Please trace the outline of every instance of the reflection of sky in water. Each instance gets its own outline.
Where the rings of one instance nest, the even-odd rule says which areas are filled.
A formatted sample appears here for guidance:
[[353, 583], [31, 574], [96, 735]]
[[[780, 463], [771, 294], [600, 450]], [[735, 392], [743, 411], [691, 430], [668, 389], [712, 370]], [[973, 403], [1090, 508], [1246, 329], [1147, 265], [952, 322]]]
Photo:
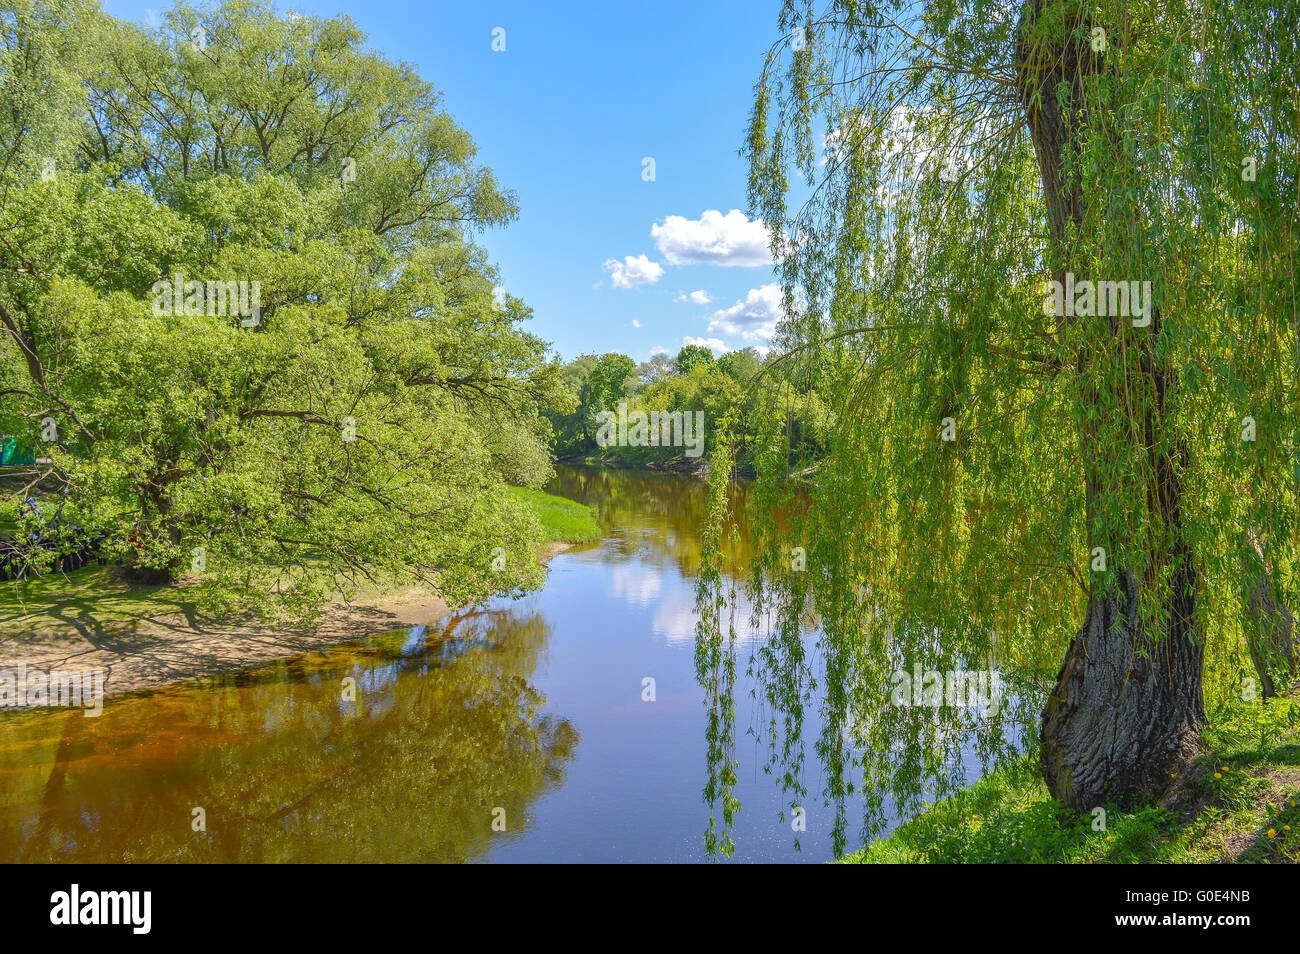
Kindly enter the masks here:
[[662, 572], [657, 568], [639, 562], [616, 567], [611, 575], [611, 589], [614, 596], [626, 600], [629, 604], [641, 607], [645, 607], [661, 597], [664, 584]]
[[[230, 677], [109, 700], [103, 718], [68, 722], [63, 713], [0, 721], [0, 858], [69, 857], [68, 845], [80, 845], [88, 860], [193, 858], [188, 834], [167, 827], [173, 814], [205, 803], [214, 821], [210, 860], [336, 860], [695, 861], [704, 859], [707, 709], [694, 669], [696, 531], [703, 514], [702, 485], [653, 475], [562, 468], [560, 493], [600, 506], [605, 538], [555, 557], [544, 589], [520, 600], [501, 599], [454, 617]], [[814, 749], [821, 730], [816, 701], [806, 706], [802, 852], [796, 852], [788, 815], [793, 800], [765, 770], [769, 717], [746, 663], [759, 643], [742, 596], [735, 609], [739, 668], [736, 696], [739, 815], [733, 829], [737, 861], [828, 861], [834, 810], [823, 804], [824, 777]], [[509, 805], [508, 832], [489, 831], [491, 808]], [[848, 841], [854, 847], [861, 812], [848, 806]], [[339, 700], [344, 676], [357, 682], [357, 701]], [[655, 679], [656, 701], [642, 701], [644, 678]], [[45, 837], [54, 846], [35, 855], [31, 846]]]
[[[554, 632], [534, 684], [547, 696], [547, 709], [573, 721], [581, 740], [563, 788], [544, 794], [533, 806], [535, 821], [526, 836], [491, 853], [492, 860], [704, 861], [703, 835], [709, 815], [701, 795], [706, 779], [706, 708], [695, 674], [695, 580], [682, 569], [695, 564], [692, 503], [670, 500], [661, 508], [635, 510], [622, 505], [618, 512], [627, 522], [596, 546], [563, 553], [553, 561], [546, 587], [530, 599]], [[828, 861], [832, 810], [821, 804], [822, 779], [812, 750], [821, 727], [814, 710], [808, 713], [807, 832], [800, 835], [802, 851], [797, 853], [788, 817], [790, 800], [763, 770], [767, 746], [745, 732], [765, 730], [766, 712], [749, 695], [755, 684], [742, 678], [737, 688], [738, 754], [742, 762], [738, 794], [743, 806], [735, 824], [736, 861]], [[736, 616], [741, 663], [758, 640], [749, 630], [749, 606], [741, 601]], [[671, 494], [703, 495], [703, 486], [674, 480], [663, 489]], [[655, 679], [656, 701], [641, 701], [642, 679]], [[657, 483], [618, 473], [617, 481], [655, 488]], [[601, 503], [604, 495], [594, 492], [588, 502]]]
[[671, 643], [694, 642], [696, 622], [694, 584], [676, 573], [638, 559], [632, 563], [617, 566], [612, 570], [610, 596], [625, 601], [629, 607], [653, 611], [650, 620], [650, 630], [654, 635]]
[[[638, 560], [631, 563], [618, 565], [611, 571], [609, 595], [626, 602], [628, 606], [643, 609], [654, 607], [649, 627], [653, 635], [673, 644], [687, 642], [693, 646], [698, 615], [695, 604], [695, 582], [680, 574], [643, 560]], [[750, 626], [751, 602], [739, 591], [736, 598], [736, 644], [748, 646], [766, 637], [766, 627], [755, 630]]]

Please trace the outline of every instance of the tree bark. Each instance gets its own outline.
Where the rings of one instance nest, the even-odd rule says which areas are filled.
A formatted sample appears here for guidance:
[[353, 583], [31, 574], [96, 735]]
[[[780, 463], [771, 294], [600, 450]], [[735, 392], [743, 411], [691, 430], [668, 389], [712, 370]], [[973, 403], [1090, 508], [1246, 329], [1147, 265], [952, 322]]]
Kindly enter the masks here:
[[[1072, 640], [1043, 713], [1040, 732], [1042, 770], [1049, 792], [1071, 809], [1083, 813], [1115, 801], [1123, 805], [1162, 798], [1184, 764], [1201, 752], [1200, 733], [1204, 720], [1201, 686], [1203, 651], [1198, 621], [1196, 573], [1183, 537], [1182, 492], [1174, 455], [1185, 455], [1184, 447], [1169, 451], [1163, 435], [1165, 376], [1145, 337], [1130, 374], [1142, 378], [1139, 387], [1154, 398], [1129, 424], [1137, 431], [1131, 445], [1150, 449], [1146, 503], [1159, 517], [1165, 534], [1149, 555], [1146, 566], [1169, 571], [1162, 583], [1153, 568], [1145, 573], [1116, 566], [1111, 590], [1093, 589], [1083, 625]], [[1064, 37], [1030, 39], [1044, 8], [1059, 9], [1059, 0], [1027, 0], [1022, 10], [1016, 53], [1019, 90], [1039, 166], [1047, 210], [1057, 253], [1068, 260], [1067, 236], [1086, 219], [1087, 199], [1078, 178], [1065, 175], [1065, 159], [1080, 146], [1073, 138], [1086, 118], [1085, 79], [1106, 69], [1104, 59], [1088, 42], [1092, 25], [1082, 7], [1066, 12]], [[1097, 519], [1095, 502], [1103, 490], [1100, 462], [1102, 452], [1094, 431], [1086, 425], [1080, 435], [1086, 487], [1088, 536], [1091, 548]], [[1157, 594], [1166, 631], [1148, 632], [1140, 613], [1144, 587], [1159, 586], [1165, 591]], [[1124, 394], [1109, 395], [1109, 407], [1123, 406]], [[1160, 330], [1159, 311], [1153, 309], [1152, 337]], [[1111, 318], [1110, 333], [1121, 335], [1120, 319]], [[1075, 366], [1081, 372], [1091, 356], [1079, 354]], [[1066, 268], [1061, 264], [1055, 277], [1061, 281]]]

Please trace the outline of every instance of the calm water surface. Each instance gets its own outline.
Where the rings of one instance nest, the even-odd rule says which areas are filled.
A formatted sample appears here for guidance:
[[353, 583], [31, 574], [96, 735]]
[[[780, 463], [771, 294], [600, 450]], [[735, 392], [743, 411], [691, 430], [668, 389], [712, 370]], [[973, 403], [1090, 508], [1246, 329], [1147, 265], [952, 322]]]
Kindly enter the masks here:
[[[0, 859], [7, 861], [702, 861], [709, 815], [701, 793], [706, 780], [705, 706], [694, 668], [694, 587], [704, 487], [673, 476], [562, 466], [553, 491], [599, 507], [603, 539], [554, 558], [544, 590], [517, 601], [502, 599], [453, 617], [286, 660], [269, 667], [109, 699], [100, 718], [59, 710], [0, 714]], [[745, 731], [761, 732], [766, 717], [742, 676], [737, 694], [741, 810], [734, 828], [735, 860], [823, 862], [830, 859], [832, 810], [821, 805], [822, 781], [815, 757], [806, 763], [806, 831], [796, 838], [787, 815], [793, 798], [762, 770], [767, 745]], [[811, 706], [805, 731], [810, 751], [821, 727]], [[357, 680], [357, 702], [341, 702], [343, 678]], [[642, 701], [645, 678], [655, 679], [655, 701]], [[196, 807], [206, 813], [206, 832], [193, 831]], [[506, 831], [492, 830], [502, 809]]]

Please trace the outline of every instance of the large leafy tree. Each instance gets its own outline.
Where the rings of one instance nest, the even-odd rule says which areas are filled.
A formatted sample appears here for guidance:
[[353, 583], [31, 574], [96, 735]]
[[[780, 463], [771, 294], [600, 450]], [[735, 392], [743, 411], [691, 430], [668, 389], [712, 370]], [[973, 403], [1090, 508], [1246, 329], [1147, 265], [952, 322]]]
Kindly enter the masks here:
[[707, 347], [699, 345], [685, 345], [678, 353], [675, 359], [675, 367], [678, 374], [687, 375], [695, 366], [700, 365], [712, 366], [715, 362], [712, 353]]
[[598, 357], [587, 376], [580, 395], [582, 406], [584, 410], [584, 434], [592, 441], [598, 429], [597, 416], [603, 412], [613, 412], [617, 407], [619, 402], [625, 400], [629, 392], [630, 380], [636, 369], [636, 364], [627, 356], [611, 352]]
[[[802, 489], [785, 482], [792, 454], [773, 399], [759, 419], [757, 607], [778, 621], [760, 661], [786, 743], [774, 743], [797, 790], [803, 690], [819, 680], [826, 724], [818, 752], [832, 769], [829, 796], [843, 804], [858, 743], [872, 830], [884, 819], [877, 792], [888, 788], [906, 805], [961, 783], [959, 730], [978, 729], [980, 754], [994, 756], [1018, 734], [948, 709], [918, 711], [889, 704], [893, 670], [999, 667], [1017, 677], [1016, 698], [1043, 702], [1037, 741], [1049, 790], [1074, 810], [1170, 796], [1198, 747], [1206, 698], [1237, 691], [1247, 649], [1267, 668], [1289, 662], [1296, 589], [1297, 423], [1296, 254], [1300, 67], [1294, 4], [1269, 0], [1244, 7], [1210, 2], [999, 0], [788, 0], [758, 91], [749, 138], [752, 206], [770, 224], [788, 295], [779, 361], [815, 376], [832, 417], [826, 457]], [[726, 689], [735, 667], [725, 576], [703, 574], [700, 676], [719, 690], [709, 738], [715, 776], [706, 796], [733, 812], [734, 751]], [[1046, 280], [1150, 282], [1147, 314], [1044, 309]], [[811, 616], [822, 623], [819, 672], [803, 647], [802, 623]], [[791, 566], [794, 545], [806, 548], [806, 572]], [[715, 470], [719, 516], [728, 473]]]
[[[153, 33], [103, 16], [79, 0], [20, 0], [0, 17], [4, 119], [0, 121], [0, 426], [41, 434], [50, 463], [38, 488], [107, 540], [105, 546], [142, 577], [167, 580], [196, 570], [213, 607], [243, 602], [310, 609], [340, 585], [425, 580], [459, 603], [541, 579], [534, 555], [541, 528], [507, 490], [507, 482], [537, 486], [550, 475], [544, 407], [565, 411], [573, 401], [543, 343], [520, 327], [530, 312], [517, 298], [493, 294], [498, 278], [471, 231], [509, 221], [516, 209], [426, 81], [370, 51], [349, 19], [281, 18], [265, 3], [238, 0], [205, 9], [179, 4]], [[153, 285], [178, 273], [191, 280], [258, 282], [261, 308], [256, 317], [155, 312]]]

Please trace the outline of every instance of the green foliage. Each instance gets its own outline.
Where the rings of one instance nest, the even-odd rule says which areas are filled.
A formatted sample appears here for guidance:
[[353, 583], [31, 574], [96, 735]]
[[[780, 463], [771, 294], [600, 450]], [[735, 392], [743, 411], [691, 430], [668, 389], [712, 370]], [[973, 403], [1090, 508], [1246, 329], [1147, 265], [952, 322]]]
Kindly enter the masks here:
[[[765, 369], [783, 372], [715, 444], [714, 465], [732, 475], [741, 446], [752, 447], [755, 568], [751, 582], [755, 622], [770, 623], [774, 637], [756, 659], [791, 778], [799, 778], [803, 705], [815, 684], [825, 728], [818, 746], [834, 804], [856, 784], [868, 790], [865, 836], [880, 830], [885, 794], [903, 808], [962, 784], [960, 735], [997, 760], [1031, 744], [1015, 722], [1031, 723], [1090, 602], [1112, 593], [1121, 572], [1141, 581], [1141, 633], [1156, 641], [1176, 630], [1205, 647], [1207, 704], [1239, 694], [1248, 669], [1243, 593], [1262, 581], [1281, 606], [1299, 606], [1300, 369], [1295, 322], [1300, 123], [1294, 6], [1281, 0], [1235, 7], [1110, 0], [1084, 8], [1059, 0], [920, 3], [790, 0], [780, 14], [783, 36], [803, 29], [807, 44], [774, 43], [758, 85], [748, 136], [751, 213], [769, 224], [779, 256], [787, 311]], [[919, 719], [889, 704], [888, 675], [918, 658], [931, 669], [996, 668], [1017, 680], [1016, 715], [973, 726], [942, 710]], [[1042, 305], [1044, 281], [1069, 271], [1083, 278], [1150, 281], [1150, 324], [1136, 326], [1125, 316], [1049, 316]], [[1061, 155], [1060, 195], [1046, 195], [1022, 96], [1027, 82], [1033, 110], [1069, 102], [1070, 138]], [[1106, 29], [1109, 43], [1096, 72], [1051, 79], [1053, 49], [1091, 42], [1080, 16]], [[725, 803], [735, 768], [715, 749], [707, 798]], [[733, 603], [723, 586], [701, 592], [701, 618], [718, 622]], [[807, 432], [792, 430], [788, 384], [810, 400]], [[727, 686], [715, 667], [704, 673], [706, 692], [725, 716]], [[815, 653], [800, 638], [805, 618], [821, 624]], [[792, 547], [806, 549], [807, 572], [790, 571]], [[1243, 157], [1254, 157], [1259, 176], [1243, 178]], [[1106, 551], [1106, 569], [1093, 571], [1096, 547]], [[1173, 612], [1194, 591], [1191, 617]], [[1257, 437], [1241, 439], [1247, 416]]]
[[635, 363], [627, 356], [615, 353], [607, 353], [597, 360], [586, 379], [585, 386], [580, 396], [580, 405], [585, 409], [584, 433], [594, 438], [597, 428], [596, 415], [603, 411], [613, 411], [629, 390], [631, 376], [635, 369]]
[[711, 350], [705, 346], [697, 345], [686, 345], [678, 352], [674, 363], [677, 374], [684, 376], [689, 374], [693, 368], [699, 365], [711, 366], [715, 363]]
[[676, 373], [676, 363], [666, 352], [661, 352], [654, 355], [648, 360], [637, 367], [637, 378], [631, 394], [638, 394], [647, 387]]
[[[741, 385], [748, 387], [754, 384], [762, 369], [762, 362], [755, 350], [750, 348], [726, 353], [717, 359], [717, 368]], [[679, 363], [681, 358], [680, 353], [678, 357]]]
[[[212, 8], [178, 4], [151, 33], [77, 2], [24, 2], [0, 17], [0, 232], [0, 431], [38, 440], [54, 465], [35, 491], [107, 537], [107, 551], [145, 579], [197, 578], [203, 608], [311, 611], [332, 593], [361, 585], [426, 581], [456, 605], [541, 581], [534, 555], [544, 529], [510, 484], [539, 488], [550, 476], [548, 417], [571, 411], [575, 398], [543, 342], [522, 329], [531, 312], [517, 297], [493, 295], [499, 277], [469, 232], [511, 219], [515, 201], [476, 160], [474, 143], [443, 109], [437, 91], [409, 69], [371, 52], [348, 18], [283, 20], [266, 2], [234, 0]], [[155, 281], [257, 281], [261, 306], [259, 315], [158, 313]], [[495, 549], [506, 551], [509, 574], [492, 569]]]
[[591, 457], [640, 465], [670, 465], [689, 461], [684, 446], [598, 446], [596, 416], [603, 411], [616, 412], [620, 402], [627, 402], [627, 412], [701, 412], [704, 416], [705, 453], [710, 452], [722, 418], [737, 410], [737, 462], [741, 471], [748, 471], [752, 462], [751, 419], [759, 404], [758, 389], [763, 385], [781, 394], [785, 423], [797, 450], [816, 457], [824, 445], [824, 431], [827, 421], [824, 405], [813, 387], [791, 381], [785, 374], [788, 366], [776, 364], [769, 369], [753, 348], [726, 353], [715, 361], [708, 349], [687, 345], [674, 361], [661, 353], [638, 367], [623, 355], [583, 356], [565, 366], [562, 377], [580, 396], [578, 408], [568, 415], [553, 415], [556, 451], [561, 455]]
[[1015, 760], [938, 804], [843, 861], [854, 863], [1180, 863], [1284, 861], [1300, 859], [1300, 812], [1286, 766], [1294, 765], [1300, 752], [1300, 705], [1288, 697], [1260, 705], [1226, 703], [1214, 711], [1206, 734], [1212, 750], [1198, 770], [1199, 787], [1188, 794], [1188, 809], [1179, 811], [1147, 805], [1129, 813], [1108, 805], [1103, 829], [1094, 816], [1071, 813], [1048, 795], [1033, 758]]

